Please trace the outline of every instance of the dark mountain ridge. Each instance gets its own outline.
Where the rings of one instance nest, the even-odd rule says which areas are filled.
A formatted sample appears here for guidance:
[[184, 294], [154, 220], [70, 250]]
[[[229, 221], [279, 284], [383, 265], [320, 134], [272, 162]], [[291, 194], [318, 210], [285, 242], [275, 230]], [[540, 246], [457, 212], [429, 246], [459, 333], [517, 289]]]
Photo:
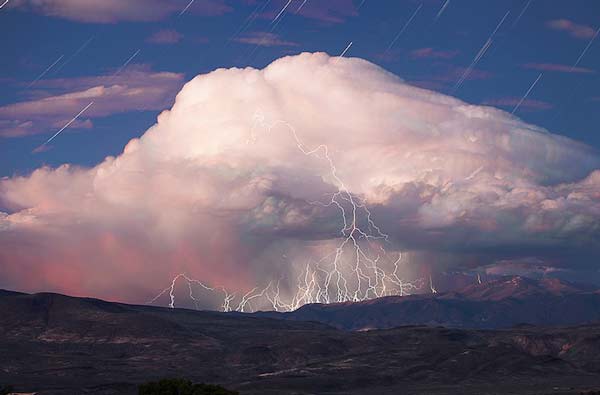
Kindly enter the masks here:
[[254, 316], [132, 305], [46, 293], [32, 295], [0, 291], [0, 384], [12, 384], [16, 390], [44, 395], [57, 394], [135, 394], [138, 383], [163, 377], [184, 377], [194, 381], [220, 384], [245, 394], [457, 394], [573, 394], [600, 389], [600, 325], [586, 325], [564, 328], [518, 327], [507, 330], [472, 330], [417, 326], [359, 332], [343, 331], [321, 323], [280, 320]]
[[456, 291], [439, 294], [426, 294], [407, 296], [391, 296], [354, 303], [311, 304], [303, 306], [296, 311], [284, 313], [270, 312], [260, 312], [255, 314], [259, 316], [292, 320], [321, 322], [344, 330], [359, 330], [391, 328], [404, 325], [439, 325], [448, 327], [486, 329], [509, 328], [519, 324], [527, 324], [548, 326], [553, 325], [573, 325], [600, 321], [600, 292], [593, 286], [570, 283], [556, 279], [547, 279], [537, 280], [516, 276], [501, 278], [487, 282], [471, 285]]

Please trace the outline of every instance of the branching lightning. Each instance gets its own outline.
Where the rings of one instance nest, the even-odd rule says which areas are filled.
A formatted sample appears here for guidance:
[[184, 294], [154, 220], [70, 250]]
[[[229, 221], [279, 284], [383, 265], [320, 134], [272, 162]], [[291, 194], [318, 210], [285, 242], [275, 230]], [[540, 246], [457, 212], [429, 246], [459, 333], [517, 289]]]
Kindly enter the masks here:
[[[259, 127], [269, 133], [281, 126], [289, 132], [297, 148], [303, 155], [323, 160], [329, 169], [327, 176], [337, 190], [324, 202], [305, 202], [326, 209], [332, 208], [338, 211], [341, 225], [339, 232], [337, 247], [316, 261], [308, 261], [295, 279], [280, 278], [276, 281], [271, 281], [265, 286], [257, 286], [240, 295], [228, 291], [222, 286], [211, 286], [181, 273], [173, 278], [170, 285], [153, 298], [149, 303], [155, 303], [166, 294], [170, 297], [169, 307], [175, 307], [175, 291], [178, 282], [182, 281], [187, 284], [190, 300], [197, 306], [199, 300], [193, 289], [221, 294], [223, 300], [221, 307], [223, 311], [250, 312], [266, 306], [275, 311], [291, 311], [309, 303], [331, 303], [352, 301], [356, 302], [389, 295], [407, 295], [423, 288], [424, 280], [408, 281], [402, 279], [399, 274], [402, 257], [402, 253], [389, 254], [383, 246], [389, 238], [373, 220], [371, 212], [363, 200], [351, 192], [340, 176], [328, 146], [323, 144], [310, 148], [301, 140], [293, 126], [286, 121], [280, 120], [268, 123], [261, 112], [256, 112], [254, 118], [254, 122], [247, 144], [255, 143], [258, 138], [254, 131]], [[282, 280], [291, 291], [286, 298], [282, 291]], [[429, 278], [431, 292], [437, 292]]]

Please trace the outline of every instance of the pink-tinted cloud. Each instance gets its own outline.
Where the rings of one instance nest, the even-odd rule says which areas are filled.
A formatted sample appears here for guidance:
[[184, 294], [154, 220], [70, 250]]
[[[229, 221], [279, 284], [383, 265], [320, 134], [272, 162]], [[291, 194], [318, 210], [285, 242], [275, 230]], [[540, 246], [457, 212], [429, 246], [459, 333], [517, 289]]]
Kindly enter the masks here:
[[[442, 91], [454, 85], [465, 72], [466, 68], [450, 65], [452, 66], [444, 66], [444, 69], [434, 73], [432, 75], [410, 79], [411, 84], [427, 89]], [[472, 69], [466, 78], [466, 81], [487, 80], [493, 78], [494, 74], [488, 71], [477, 69]]]
[[[350, 17], [357, 16], [358, 12], [354, 3], [352, 0], [330, 0], [328, 1], [308, 1], [300, 10], [298, 14], [308, 18], [314, 19], [328, 23], [343, 23]], [[302, 4], [299, 0], [296, 4]]]
[[[115, 23], [121, 21], [154, 21], [162, 19], [179, 12], [186, 6], [189, 0], [174, 0], [170, 1], [158, 0], [104, 0], [100, 1], [94, 0], [11, 0], [6, 7], [8, 7], [71, 20], [79, 22], [102, 23]], [[194, 3], [187, 12], [206, 16], [221, 15], [229, 12], [233, 9], [226, 4], [224, 0], [202, 0]]]
[[532, 99], [526, 99], [521, 101], [521, 98], [515, 97], [508, 97], [504, 98], [500, 98], [496, 99], [486, 100], [483, 104], [487, 105], [505, 107], [513, 108], [519, 104], [519, 108], [527, 110], [534, 111], [548, 110], [554, 108], [554, 105], [550, 103], [544, 101]]
[[15, 137], [48, 132], [59, 129], [64, 125], [87, 104], [94, 100], [94, 105], [76, 122], [70, 128], [91, 128], [91, 119], [123, 112], [139, 110], [160, 110], [171, 103], [177, 90], [181, 87], [184, 78], [182, 74], [166, 72], [154, 72], [143, 66], [130, 65], [130, 67], [116, 77], [110, 75], [64, 79], [46, 80], [38, 82], [40, 88], [51, 89], [45, 96], [0, 107], [0, 137]]
[[576, 38], [583, 39], [588, 39], [593, 37], [595, 33], [595, 29], [590, 26], [579, 24], [567, 19], [560, 19], [547, 22], [547, 26], [553, 30], [564, 31], [570, 35]]
[[410, 56], [414, 59], [452, 59], [460, 52], [456, 51], [450, 51], [436, 50], [430, 47], [416, 49], [410, 52]]
[[[309, 0], [305, 2], [302, 0], [293, 0], [285, 10], [284, 15], [296, 15], [315, 20], [328, 24], [344, 23], [350, 17], [358, 16], [358, 11], [353, 0], [339, 0], [317, 1]], [[281, 12], [288, 2], [288, 0], [273, 0], [270, 4], [266, 11], [262, 14], [262, 18], [273, 19]], [[245, 2], [252, 5], [257, 2], [251, 0]]]
[[544, 277], [547, 275], [565, 271], [566, 269], [549, 265], [549, 262], [540, 259], [536, 257], [525, 257], [521, 258], [506, 260], [500, 260], [489, 265], [484, 268], [486, 274], [494, 276], [516, 276], [514, 275], [529, 277]]
[[147, 42], [158, 44], [174, 44], [179, 42], [183, 37], [183, 35], [175, 30], [171, 29], [164, 29], [156, 32], [150, 36], [147, 40]]
[[270, 47], [277, 46], [298, 46], [298, 43], [293, 42], [282, 39], [279, 35], [273, 33], [267, 32], [249, 32], [238, 37], [234, 39], [234, 41], [246, 44], [250, 44], [254, 45]]
[[559, 72], [568, 73], [595, 73], [595, 71], [591, 69], [587, 68], [579, 67], [575, 67], [568, 65], [561, 64], [543, 63], [527, 63], [522, 66], [527, 69], [531, 69], [541, 71]]
[[[339, 255], [335, 268], [349, 277], [355, 275], [355, 253], [336, 254], [345, 225], [338, 206], [329, 203], [336, 192], [349, 191], [341, 203], [351, 214], [349, 195], [359, 205], [357, 222], [346, 216], [346, 225], [377, 226], [388, 235], [384, 255], [377, 240], [359, 239], [365, 249], [372, 247], [381, 257], [376, 268], [388, 270], [399, 255], [413, 257], [426, 250], [430, 264], [450, 255], [458, 263], [465, 254], [477, 253], [483, 257], [470, 266], [490, 264], [489, 251], [519, 251], [532, 257], [531, 250], [597, 251], [600, 216], [600, 156], [591, 147], [548, 132], [493, 107], [472, 105], [452, 97], [413, 86], [365, 60], [307, 53], [277, 60], [263, 70], [247, 68], [220, 69], [193, 79], [179, 92], [172, 108], [163, 112], [141, 138], [131, 140], [120, 155], [107, 158], [91, 168], [68, 166], [36, 169], [32, 174], [0, 179], [0, 286], [28, 290], [51, 290], [139, 302], [145, 301], [169, 284], [174, 275], [185, 272], [215, 287], [223, 285], [238, 296], [256, 287], [281, 283], [281, 297], [293, 295], [309, 263], [319, 262], [319, 269], [332, 269], [332, 257]], [[424, 271], [412, 257], [401, 270]], [[266, 298], [256, 308], [273, 308]], [[554, 257], [557, 266], [573, 264]], [[315, 276], [321, 285], [326, 280], [320, 271]], [[363, 206], [370, 207], [372, 216], [366, 216]]]
[[[440, 81], [445, 81], [454, 83], [462, 76], [467, 69], [466, 67], [457, 67], [451, 66], [446, 73], [434, 78]], [[494, 77], [493, 73], [489, 71], [480, 69], [472, 69], [466, 78], [466, 80], [486, 80], [490, 79]]]
[[[421, 76], [410, 78], [412, 84], [428, 89], [441, 90], [455, 84], [463, 75], [467, 68], [462, 66], [458, 66], [444, 62], [440, 62], [437, 64], [437, 70], [433, 72], [430, 76]], [[439, 53], [428, 48], [418, 49], [415, 55], [415, 51], [411, 51], [408, 55], [399, 50], [394, 50], [387, 52], [376, 53], [374, 57], [384, 62], [394, 62], [409, 56], [414, 59], [419, 57], [424, 58], [429, 57], [434, 59], [437, 55], [437, 60], [443, 60], [445, 55], [447, 57], [454, 56], [452, 51]], [[469, 72], [465, 80], [486, 80], [494, 77], [494, 73], [476, 68]]]

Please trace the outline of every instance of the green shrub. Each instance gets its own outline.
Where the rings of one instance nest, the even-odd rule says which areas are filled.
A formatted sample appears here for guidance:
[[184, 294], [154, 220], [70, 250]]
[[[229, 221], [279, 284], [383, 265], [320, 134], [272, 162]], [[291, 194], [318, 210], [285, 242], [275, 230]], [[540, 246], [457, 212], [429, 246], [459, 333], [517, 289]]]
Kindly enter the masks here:
[[12, 386], [4, 385], [0, 384], [0, 395], [6, 395], [13, 392], [13, 388]]
[[164, 379], [157, 382], [152, 382], [141, 384], [139, 387], [139, 395], [239, 395], [238, 392], [228, 390], [218, 385], [202, 384], [193, 384], [191, 381], [182, 379]]

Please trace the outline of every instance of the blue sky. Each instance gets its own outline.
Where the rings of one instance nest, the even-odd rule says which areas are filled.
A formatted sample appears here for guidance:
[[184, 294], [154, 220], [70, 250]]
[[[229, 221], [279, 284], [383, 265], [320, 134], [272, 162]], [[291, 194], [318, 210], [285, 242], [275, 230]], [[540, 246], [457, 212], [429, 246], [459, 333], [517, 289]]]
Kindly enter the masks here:
[[[170, 72], [182, 74], [181, 80], [160, 92], [170, 98], [183, 83], [196, 75], [221, 67], [263, 67], [281, 56], [306, 51], [323, 51], [333, 55], [340, 54], [349, 43], [353, 43], [346, 55], [366, 58], [410, 82], [457, 97], [471, 103], [493, 105], [511, 111], [542, 71], [542, 76], [516, 113], [520, 118], [600, 149], [600, 136], [598, 132], [600, 97], [597, 71], [600, 66], [600, 43], [593, 42], [575, 70], [569, 70], [592, 39], [600, 14], [600, 3], [593, 0], [560, 1], [556, 0], [501, 0], [489, 1], [451, 0], [436, 21], [436, 16], [446, 1], [379, 1], [369, 0], [307, 1], [299, 13], [295, 13], [303, 1], [293, 0], [276, 23], [272, 21], [288, 1], [204, 1], [196, 0], [181, 17], [177, 10], [187, 5], [187, 1], [175, 2], [174, 8], [146, 16], [153, 4], [130, 2], [130, 8], [111, 14], [107, 20], [96, 21], [94, 15], [104, 15], [93, 7], [68, 12], [59, 7], [42, 9], [31, 6], [27, 1], [9, 1], [0, 11], [0, 29], [3, 39], [1, 106], [7, 106], [14, 103], [71, 92], [98, 84], [93, 81], [76, 81], [85, 77], [111, 76], [139, 48], [139, 53], [121, 74], [140, 66], [148, 72]], [[65, 112], [42, 127], [33, 134], [0, 138], [0, 175], [25, 174], [44, 164], [55, 166], [65, 162], [91, 166], [109, 155], [118, 154], [129, 139], [141, 135], [154, 121], [161, 108], [169, 108], [169, 99], [146, 110], [137, 104], [121, 111], [107, 110], [100, 116], [81, 116], [80, 120], [91, 120], [85, 129], [73, 124], [50, 143], [46, 152], [31, 152], [61, 128], [60, 121], [67, 121], [78, 112]], [[508, 16], [495, 35], [489, 48], [465, 82], [456, 90], [455, 84], [507, 12]], [[60, 61], [32, 86], [27, 86], [62, 55]], [[390, 44], [418, 8], [415, 16], [388, 52]], [[0, 114], [3, 121], [15, 121], [10, 112]], [[72, 89], [63, 80], [74, 80]], [[52, 87], [45, 82], [61, 80]], [[163, 42], [150, 38], [157, 33]]]

